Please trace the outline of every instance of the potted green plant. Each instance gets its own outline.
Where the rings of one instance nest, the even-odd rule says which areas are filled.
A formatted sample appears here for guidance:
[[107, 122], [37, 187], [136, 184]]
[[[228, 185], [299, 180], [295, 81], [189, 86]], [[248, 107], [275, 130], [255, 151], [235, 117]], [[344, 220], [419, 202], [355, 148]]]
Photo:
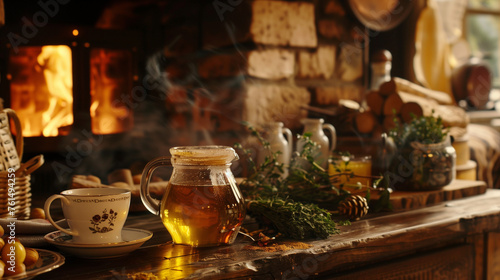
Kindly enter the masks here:
[[435, 117], [433, 112], [431, 116], [413, 117], [410, 122], [402, 124], [396, 122], [396, 127], [389, 132], [389, 136], [393, 139], [397, 151], [391, 162], [390, 169], [390, 173], [393, 186], [399, 190], [419, 191], [440, 189], [448, 184], [455, 178], [456, 168], [456, 154], [455, 150], [451, 144], [451, 140], [449, 134], [449, 130], [444, 128], [441, 117]]

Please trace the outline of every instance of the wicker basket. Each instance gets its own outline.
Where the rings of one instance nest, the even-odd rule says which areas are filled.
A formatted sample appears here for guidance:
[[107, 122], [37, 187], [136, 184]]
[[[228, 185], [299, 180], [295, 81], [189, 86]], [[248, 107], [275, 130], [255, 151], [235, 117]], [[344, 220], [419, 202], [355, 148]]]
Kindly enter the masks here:
[[[10, 109], [4, 109], [0, 114], [0, 208], [0, 218], [10, 218], [25, 219], [29, 218], [31, 209], [31, 200], [30, 173], [42, 165], [44, 160], [42, 155], [36, 156], [25, 163], [21, 163], [23, 151], [23, 139], [21, 126], [18, 118], [14, 111]], [[9, 124], [9, 119], [13, 121], [16, 133], [16, 141], [13, 140]]]

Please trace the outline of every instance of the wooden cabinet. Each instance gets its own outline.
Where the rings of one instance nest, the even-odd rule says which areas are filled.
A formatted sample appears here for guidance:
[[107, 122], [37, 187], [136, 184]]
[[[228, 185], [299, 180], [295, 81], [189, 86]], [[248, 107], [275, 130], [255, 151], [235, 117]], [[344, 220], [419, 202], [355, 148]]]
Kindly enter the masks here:
[[361, 269], [349, 272], [341, 276], [333, 276], [329, 279], [341, 280], [339, 279], [378, 279], [382, 280], [393, 279], [442, 279], [467, 280], [474, 279], [474, 248], [470, 245], [462, 245], [431, 252], [417, 254], [411, 257], [403, 258], [388, 262], [365, 269]]
[[[500, 232], [490, 232], [486, 234], [486, 243], [485, 241], [486, 247], [486, 251], [485, 253], [486, 259], [484, 263], [486, 269], [485, 278], [490, 280], [495, 279], [500, 279]], [[478, 258], [481, 256], [477, 256]]]

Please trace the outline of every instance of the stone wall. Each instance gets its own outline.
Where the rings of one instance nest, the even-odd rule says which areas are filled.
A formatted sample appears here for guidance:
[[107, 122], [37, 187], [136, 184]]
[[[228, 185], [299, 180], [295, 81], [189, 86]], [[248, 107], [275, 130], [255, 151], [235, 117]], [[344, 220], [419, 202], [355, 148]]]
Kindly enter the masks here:
[[[149, 8], [149, 24], [139, 9], [127, 16], [142, 18], [143, 24], [149, 26], [160, 23], [161, 27], [149, 31], [149, 48], [159, 48], [165, 57], [164, 66], [171, 86], [166, 94], [165, 105], [169, 124], [177, 133], [171, 145], [212, 143], [219, 144], [231, 144], [245, 133], [243, 121], [256, 125], [274, 121], [281, 121], [293, 131], [301, 131], [300, 120], [308, 115], [308, 111], [303, 107], [308, 105], [326, 108], [336, 107], [341, 99], [361, 101], [364, 90], [364, 45], [362, 30], [349, 14], [341, 0], [281, 1], [257, 0], [253, 1], [233, 0], [215, 0], [211, 1], [162, 1], [153, 17]], [[111, 18], [103, 21], [103, 27], [124, 27], [123, 20]]]

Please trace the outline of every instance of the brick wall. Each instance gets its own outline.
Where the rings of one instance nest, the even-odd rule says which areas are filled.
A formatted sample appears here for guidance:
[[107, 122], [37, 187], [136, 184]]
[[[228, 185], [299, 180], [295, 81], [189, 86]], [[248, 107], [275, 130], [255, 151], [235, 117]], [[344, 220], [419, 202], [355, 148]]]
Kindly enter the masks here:
[[[127, 16], [139, 18], [143, 25], [152, 26], [160, 24], [161, 28], [149, 30], [149, 48], [160, 48], [166, 58], [165, 67], [171, 86], [167, 93], [165, 106], [170, 127], [177, 132], [171, 140], [171, 145], [212, 143], [219, 144], [231, 144], [242, 139], [245, 130], [242, 121], [246, 121], [256, 125], [272, 121], [280, 121], [295, 132], [301, 132], [300, 120], [309, 114], [302, 106], [307, 105], [330, 108], [338, 104], [340, 99], [362, 100], [364, 79], [363, 62], [364, 42], [360, 30], [340, 0], [289, 1], [257, 0], [220, 0], [202, 1], [189, 0], [185, 1], [159, 1], [164, 4], [156, 9], [136, 9]], [[107, 23], [125, 21], [108, 19]]]

